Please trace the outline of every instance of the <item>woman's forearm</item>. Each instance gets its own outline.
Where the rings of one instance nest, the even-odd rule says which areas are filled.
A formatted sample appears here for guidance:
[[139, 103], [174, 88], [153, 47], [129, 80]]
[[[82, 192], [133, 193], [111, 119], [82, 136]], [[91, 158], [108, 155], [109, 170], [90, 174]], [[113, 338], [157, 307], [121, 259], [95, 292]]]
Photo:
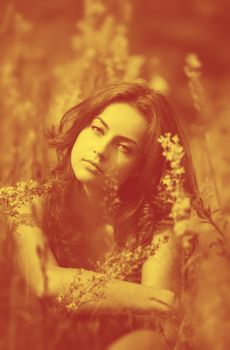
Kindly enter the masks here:
[[46, 295], [50, 297], [59, 297], [57, 295], [68, 296], [68, 300], [78, 306], [81, 311], [91, 312], [92, 311], [106, 312], [113, 311], [120, 311], [124, 309], [128, 309], [137, 312], [142, 312], [161, 311], [165, 312], [172, 309], [174, 301], [174, 294], [168, 290], [160, 289], [156, 289], [138, 284], [124, 281], [107, 279], [107, 276], [91, 271], [79, 269], [56, 267], [51, 267], [47, 273], [47, 284], [46, 288], [40, 288], [40, 296]]
[[86, 270], [60, 267], [52, 253], [46, 244], [44, 236], [41, 230], [37, 228], [32, 228], [26, 225], [21, 225], [14, 233], [16, 252], [15, 256], [18, 266], [28, 285], [35, 293], [39, 297], [47, 297], [58, 298], [60, 294], [64, 295], [62, 301], [75, 304], [85, 310], [99, 310], [103, 311], [112, 310], [129, 309], [142, 312], [147, 312], [157, 310], [164, 311], [168, 311], [173, 304], [174, 294], [158, 285], [159, 288], [154, 288], [155, 285], [147, 286], [113, 279], [109, 276]]

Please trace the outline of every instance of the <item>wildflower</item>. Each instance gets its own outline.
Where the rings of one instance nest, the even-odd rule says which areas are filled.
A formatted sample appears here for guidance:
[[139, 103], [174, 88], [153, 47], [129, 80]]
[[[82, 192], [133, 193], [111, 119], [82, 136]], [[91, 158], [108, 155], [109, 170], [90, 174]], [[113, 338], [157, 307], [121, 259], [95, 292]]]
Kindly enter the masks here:
[[129, 245], [122, 249], [117, 249], [112, 252], [108, 253], [104, 261], [97, 263], [96, 270], [99, 274], [91, 277], [86, 285], [81, 282], [81, 277], [84, 270], [79, 270], [65, 294], [60, 294], [57, 299], [58, 302], [56, 311], [65, 309], [76, 312], [80, 309], [83, 304], [99, 299], [104, 298], [103, 287], [110, 281], [117, 279], [125, 280], [132, 279], [136, 272], [148, 257], [154, 255], [159, 246], [167, 241], [167, 237], [156, 244], [150, 244], [144, 248], [140, 245], [131, 248]]
[[187, 65], [192, 69], [200, 69], [202, 66], [202, 64], [197, 55], [193, 53], [191, 53], [187, 55], [186, 60]]
[[[184, 156], [184, 152], [183, 148], [180, 144], [178, 135], [173, 136], [169, 133], [164, 134], [166, 135], [161, 135], [158, 140], [161, 145], [163, 149], [163, 155], [169, 163], [169, 168], [166, 173], [161, 182], [163, 187], [165, 191], [165, 196], [163, 197], [164, 203], [171, 203], [171, 210], [169, 216], [173, 221], [173, 231], [177, 237], [184, 237], [186, 233], [188, 222], [191, 212], [191, 205], [189, 196], [185, 192], [183, 186], [183, 175], [185, 172], [182, 162]], [[188, 244], [188, 239], [187, 241], [182, 239], [182, 246]]]
[[168, 173], [167, 176], [166, 174], [162, 180], [162, 184], [166, 186], [167, 190], [167, 191], [171, 192], [173, 189], [173, 182], [170, 176], [169, 175]]
[[26, 182], [20, 181], [22, 182], [17, 182], [15, 186], [8, 186], [0, 188], [0, 207], [1, 213], [15, 217], [19, 215], [18, 209], [23, 205], [30, 203], [36, 196], [40, 196], [45, 193], [51, 190], [54, 185], [54, 180], [50, 179], [43, 183], [39, 184], [33, 180]]
[[184, 218], [188, 218], [189, 215], [190, 217], [190, 198], [186, 196], [178, 195], [177, 194], [177, 199], [173, 205], [172, 207], [171, 216], [172, 217], [176, 219]]
[[70, 311], [76, 310], [77, 306], [77, 304], [76, 303], [72, 301], [70, 304], [66, 305], [67, 310]]

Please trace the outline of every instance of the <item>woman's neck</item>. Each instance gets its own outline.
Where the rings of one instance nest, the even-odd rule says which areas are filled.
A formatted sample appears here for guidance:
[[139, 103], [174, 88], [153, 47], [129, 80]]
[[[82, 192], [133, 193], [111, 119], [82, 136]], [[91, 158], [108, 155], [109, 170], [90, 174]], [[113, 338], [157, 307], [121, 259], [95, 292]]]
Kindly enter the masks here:
[[100, 203], [102, 196], [103, 198], [103, 193], [96, 190], [92, 188], [90, 188], [83, 184], [82, 191], [83, 198], [86, 204], [93, 209], [94, 207], [95, 211], [98, 207], [99, 202]]
[[107, 224], [113, 224], [113, 219], [106, 214], [106, 209], [103, 204], [104, 203], [104, 199], [106, 195], [104, 192], [96, 190], [97, 189], [86, 187], [88, 186], [82, 186], [80, 192], [78, 187], [76, 185], [72, 193], [73, 197], [72, 198], [73, 205], [80, 209], [85, 222], [87, 226], [92, 227], [96, 227], [101, 226]]

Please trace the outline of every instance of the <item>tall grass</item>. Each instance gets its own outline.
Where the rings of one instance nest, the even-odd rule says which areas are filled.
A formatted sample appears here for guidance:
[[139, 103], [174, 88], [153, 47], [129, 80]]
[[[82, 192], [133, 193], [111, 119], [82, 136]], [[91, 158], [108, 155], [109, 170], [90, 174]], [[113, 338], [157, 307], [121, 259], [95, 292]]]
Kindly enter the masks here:
[[[127, 13], [119, 22], [102, 1], [97, 7], [92, 1], [85, 1], [85, 10], [83, 19], [78, 23], [70, 41], [72, 53], [68, 61], [48, 69], [44, 52], [30, 51], [29, 44], [33, 36], [33, 25], [19, 13], [15, 13], [10, 7], [1, 26], [5, 39], [1, 59], [0, 91], [2, 96], [1, 113], [1, 172], [0, 177], [1, 187], [15, 186], [18, 181], [36, 180], [40, 181], [45, 178], [54, 159], [53, 155], [48, 153], [44, 133], [46, 126], [52, 122], [57, 124], [63, 113], [96, 88], [101, 86], [105, 83], [123, 79], [131, 81], [142, 79], [142, 69], [147, 59], [141, 55], [132, 55], [129, 50], [128, 29], [129, 5], [126, 9]], [[202, 64], [195, 55], [187, 57], [185, 69], [198, 123], [193, 125], [189, 132], [200, 185], [210, 196], [205, 196], [206, 215], [199, 220], [189, 223], [189, 237], [185, 235], [187, 220], [186, 214], [181, 227], [175, 220], [175, 231], [185, 248], [190, 238], [196, 238], [199, 244], [197, 249], [192, 256], [184, 262], [182, 269], [182, 290], [179, 302], [179, 311], [168, 320], [164, 320], [165, 324], [169, 323], [168, 332], [177, 332], [175, 349], [202, 349], [217, 350], [228, 349], [229, 341], [229, 313], [230, 309], [229, 282], [230, 247], [228, 228], [226, 219], [229, 214], [229, 191], [226, 185], [230, 173], [226, 163], [227, 158], [225, 144], [221, 144], [220, 140], [223, 135], [223, 128], [214, 119], [215, 108], [210, 101], [202, 80]], [[45, 302], [41, 304], [28, 289], [20, 277], [14, 257], [13, 245], [6, 216], [1, 215], [0, 256], [0, 327], [1, 331], [0, 348], [9, 350], [22, 349], [62, 349], [66, 342], [79, 342], [79, 334], [82, 342], [77, 344], [79, 349], [89, 346], [94, 349], [103, 348], [104, 341], [113, 337], [115, 321], [111, 322], [111, 327], [103, 328], [97, 318], [88, 323], [67, 310], [64, 318], [62, 313], [50, 311]], [[139, 325], [157, 324], [157, 317], [135, 320], [126, 314], [123, 326], [127, 330]], [[121, 252], [120, 259], [130, 265], [128, 252]], [[225, 122], [225, 134], [230, 131], [225, 112], [222, 111]], [[190, 205], [183, 197], [181, 204], [186, 211]], [[146, 81], [153, 85], [153, 76], [152, 71]], [[140, 250], [136, 259], [142, 260]], [[116, 262], [110, 257], [115, 267]], [[161, 327], [160, 319], [157, 327]], [[174, 210], [174, 219], [177, 217]], [[217, 207], [219, 212], [214, 212]]]

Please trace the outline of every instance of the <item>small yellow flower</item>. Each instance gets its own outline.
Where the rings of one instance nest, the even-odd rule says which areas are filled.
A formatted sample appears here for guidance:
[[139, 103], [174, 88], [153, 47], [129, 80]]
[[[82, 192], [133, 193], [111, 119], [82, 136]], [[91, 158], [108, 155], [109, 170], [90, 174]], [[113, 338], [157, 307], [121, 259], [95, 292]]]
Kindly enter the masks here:
[[172, 138], [172, 141], [175, 143], [179, 143], [179, 139], [178, 135], [174, 135]]
[[73, 300], [71, 303], [66, 306], [67, 310], [71, 311], [72, 310], [76, 310], [77, 306], [75, 302]]
[[188, 219], [190, 215], [191, 209], [190, 197], [186, 195], [183, 186], [183, 174], [186, 172], [182, 164], [182, 160], [185, 153], [183, 148], [180, 144], [178, 135], [171, 136], [170, 132], [160, 136], [158, 140], [161, 145], [163, 149], [163, 155], [169, 163], [170, 166], [166, 174], [162, 180], [166, 194], [165, 201], [172, 204], [171, 211], [169, 217], [173, 219], [173, 228], [176, 236], [181, 237], [185, 235], [187, 227]]

